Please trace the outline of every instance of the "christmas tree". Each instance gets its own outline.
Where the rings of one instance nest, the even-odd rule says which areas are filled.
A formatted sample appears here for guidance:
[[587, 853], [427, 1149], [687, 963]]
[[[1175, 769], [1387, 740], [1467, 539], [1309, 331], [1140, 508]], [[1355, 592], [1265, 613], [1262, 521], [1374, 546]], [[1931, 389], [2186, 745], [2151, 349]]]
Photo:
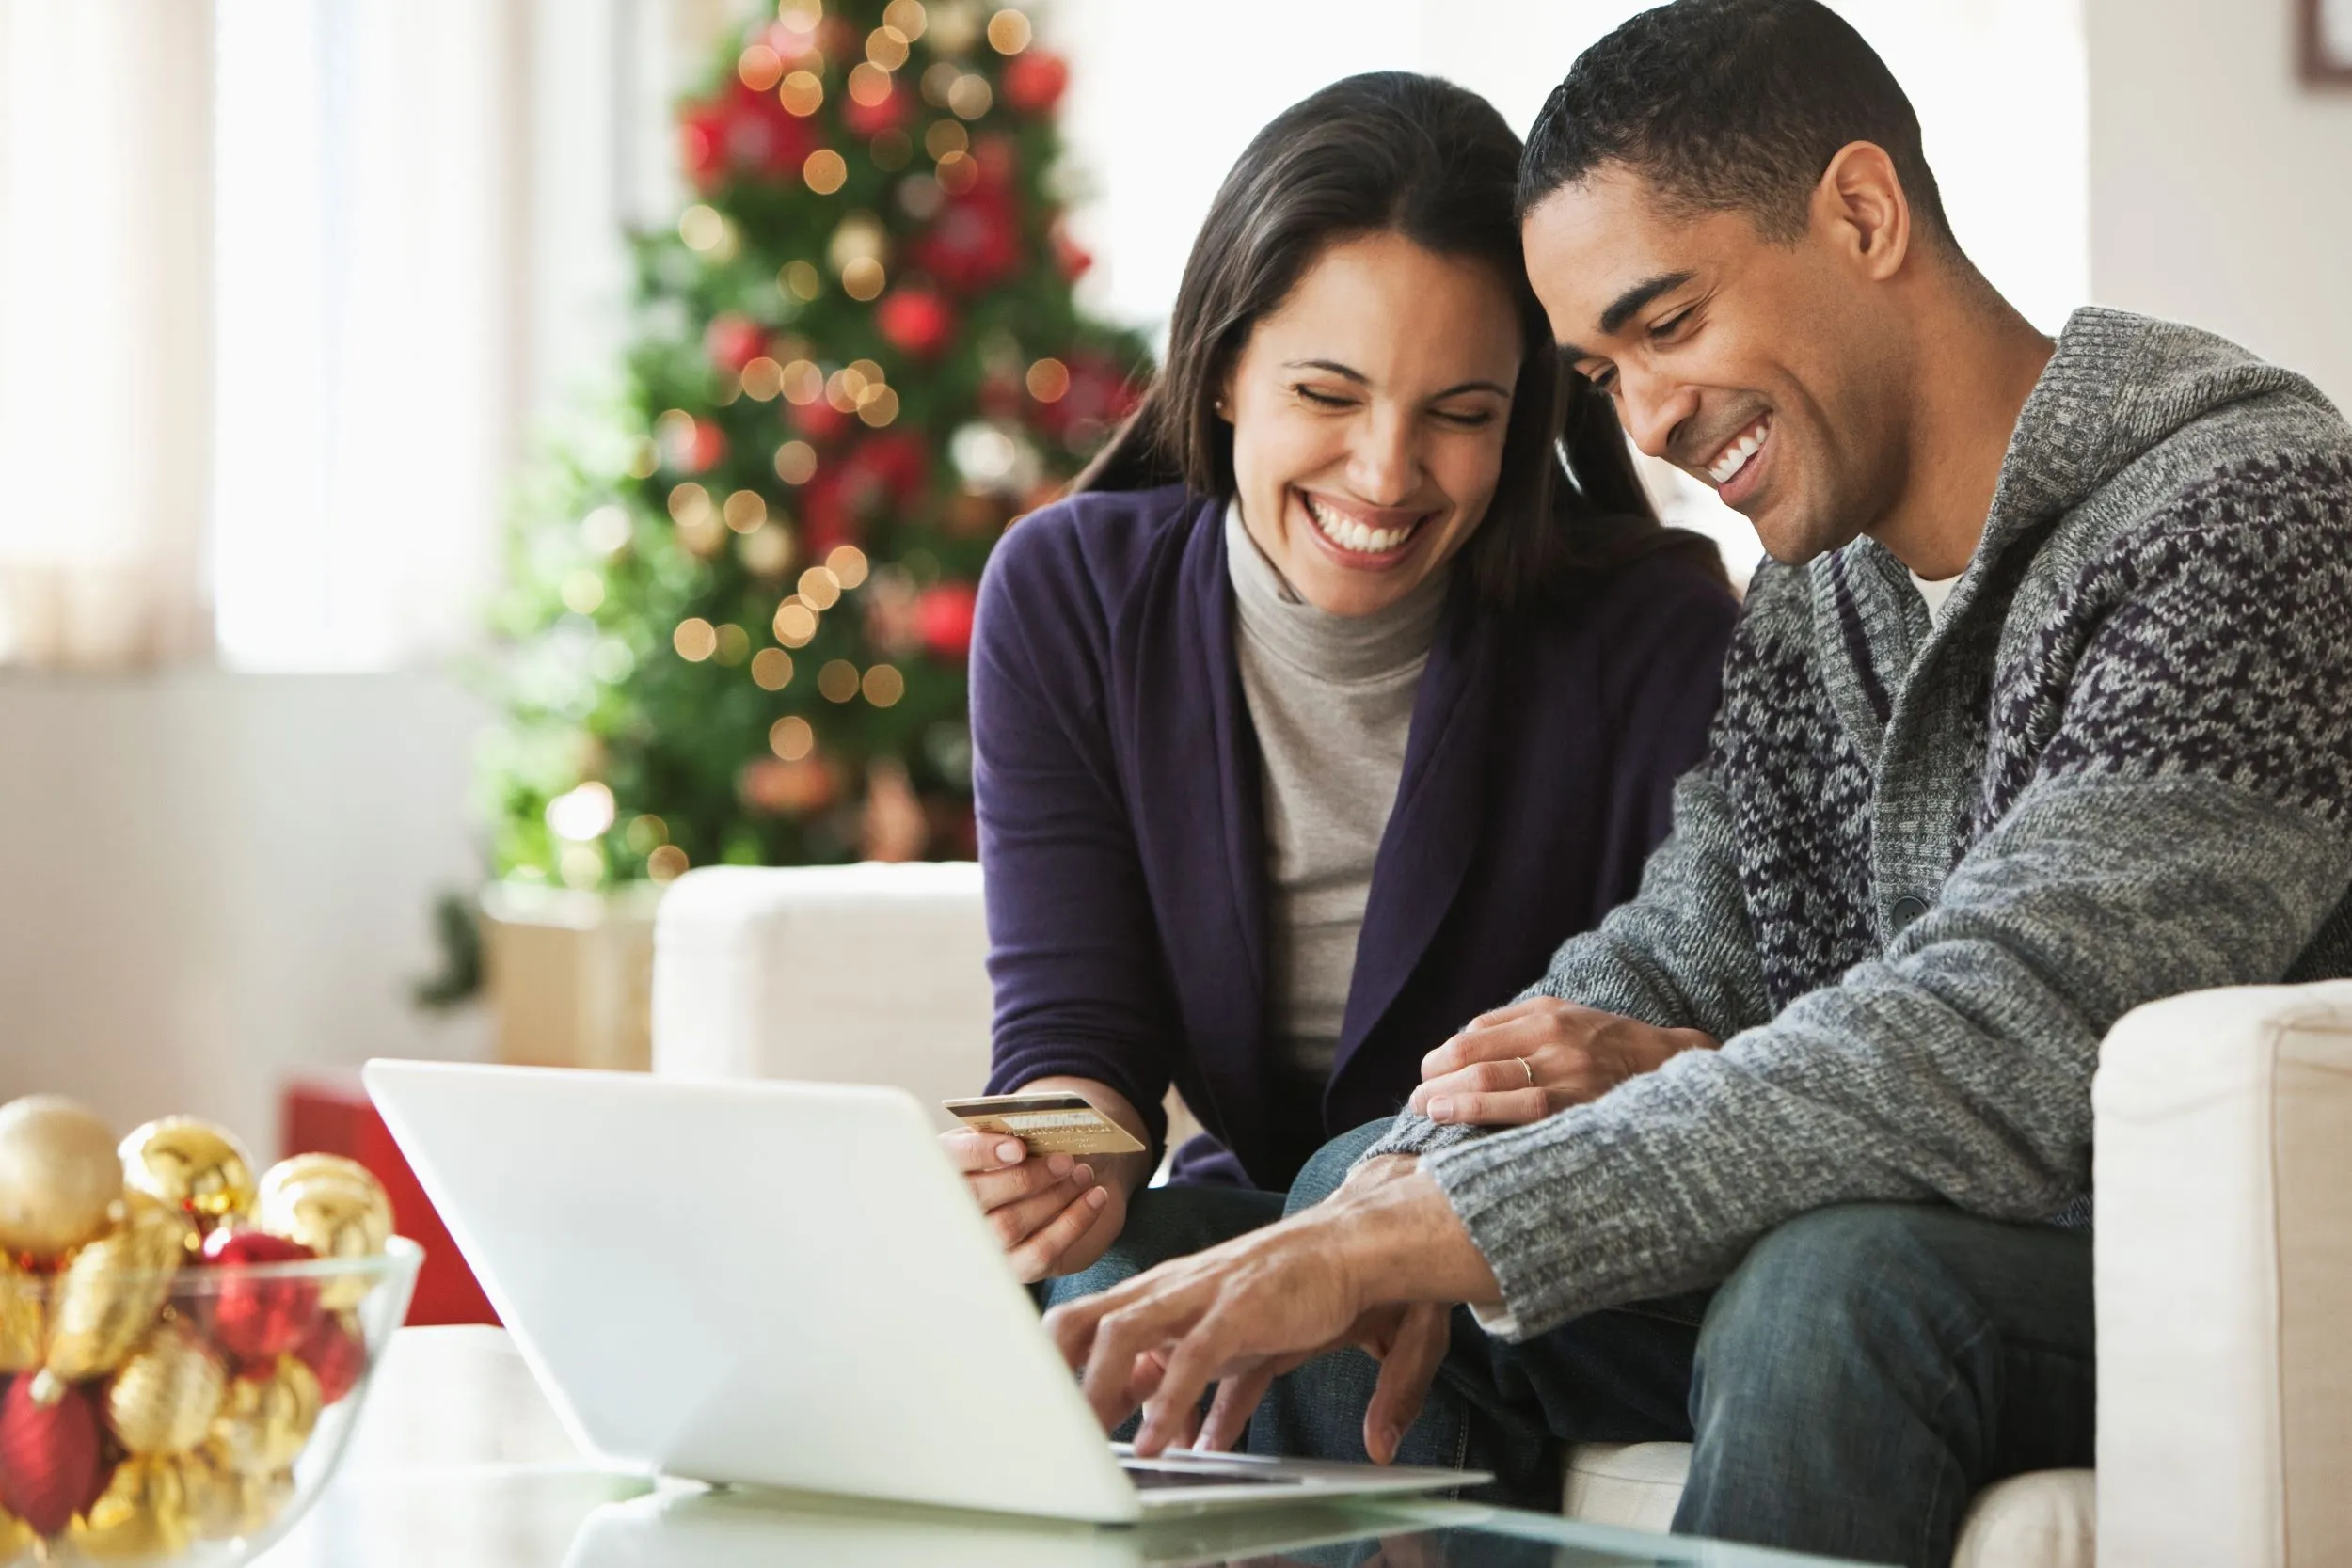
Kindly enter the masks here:
[[527, 483], [496, 621], [506, 648], [496, 685], [505, 721], [485, 766], [499, 875], [591, 888], [706, 865], [968, 856], [974, 853], [964, 667], [977, 579], [993, 542], [1018, 515], [1051, 498], [1130, 406], [1146, 360], [1137, 338], [1084, 320], [1071, 292], [1088, 261], [1061, 230], [1055, 180], [1065, 63], [1035, 43], [1025, 11], [960, 0], [787, 0], [776, 18], [748, 26], [678, 118], [690, 200], [673, 230], [634, 236], [638, 322], [612, 420], [556, 449]]

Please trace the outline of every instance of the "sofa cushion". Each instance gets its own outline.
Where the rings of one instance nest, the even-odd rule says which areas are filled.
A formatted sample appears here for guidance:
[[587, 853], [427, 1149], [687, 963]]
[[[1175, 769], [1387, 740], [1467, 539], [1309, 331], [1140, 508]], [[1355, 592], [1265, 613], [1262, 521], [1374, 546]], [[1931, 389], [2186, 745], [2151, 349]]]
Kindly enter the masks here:
[[[1953, 1558], [1953, 1568], [2092, 1568], [2094, 1558], [2093, 1480], [2089, 1469], [2032, 1473], [2009, 1479], [1985, 1489], [1970, 1505]], [[1564, 1513], [1581, 1521], [1652, 1531], [1669, 1530], [1688, 1474], [1691, 1448], [1682, 1443], [1651, 1442], [1629, 1444], [1581, 1444], [1569, 1448], [1564, 1480]]]

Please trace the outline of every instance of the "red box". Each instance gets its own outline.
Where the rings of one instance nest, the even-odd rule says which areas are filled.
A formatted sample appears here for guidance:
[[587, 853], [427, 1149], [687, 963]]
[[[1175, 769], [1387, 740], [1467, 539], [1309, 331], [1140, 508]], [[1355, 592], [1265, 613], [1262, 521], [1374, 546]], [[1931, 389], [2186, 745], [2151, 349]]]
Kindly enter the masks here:
[[289, 1085], [281, 1105], [282, 1146], [286, 1153], [327, 1152], [354, 1159], [379, 1179], [390, 1198], [396, 1232], [418, 1243], [424, 1254], [406, 1321], [407, 1324], [497, 1324], [500, 1320], [355, 1074], [344, 1078], [312, 1077]]

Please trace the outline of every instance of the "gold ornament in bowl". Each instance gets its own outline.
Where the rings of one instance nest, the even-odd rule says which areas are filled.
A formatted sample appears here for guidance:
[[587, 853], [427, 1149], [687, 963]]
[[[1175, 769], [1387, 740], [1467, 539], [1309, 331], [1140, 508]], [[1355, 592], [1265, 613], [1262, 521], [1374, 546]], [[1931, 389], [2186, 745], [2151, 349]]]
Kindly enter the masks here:
[[[262, 1229], [306, 1245], [322, 1259], [356, 1259], [382, 1254], [392, 1232], [393, 1218], [389, 1197], [373, 1175], [357, 1162], [335, 1155], [311, 1153], [290, 1157], [270, 1167], [260, 1181], [251, 1213], [252, 1223]], [[331, 1312], [358, 1307], [373, 1283], [362, 1276], [327, 1281], [322, 1288], [321, 1302]]]
[[81, 1248], [56, 1279], [52, 1299], [50, 1335], [42, 1376], [69, 1384], [113, 1371], [146, 1335], [168, 1296], [178, 1267], [186, 1255], [186, 1238], [192, 1227], [183, 1215], [139, 1194], [121, 1198], [122, 1217], [111, 1231]]
[[17, 1268], [9, 1259], [0, 1255], [0, 1376], [31, 1370], [40, 1366], [45, 1336], [45, 1284]]
[[168, 1117], [144, 1124], [122, 1140], [118, 1150], [124, 1184], [194, 1218], [199, 1233], [244, 1214], [255, 1198], [254, 1166], [243, 1145], [227, 1130], [195, 1117]]
[[39, 1541], [30, 1527], [8, 1513], [5, 1509], [0, 1509], [0, 1563], [13, 1563], [20, 1555], [30, 1552]]
[[129, 1453], [141, 1456], [177, 1453], [193, 1448], [207, 1436], [228, 1392], [229, 1373], [222, 1360], [185, 1319], [168, 1315], [144, 1338], [114, 1374], [103, 1392], [103, 1410], [107, 1426]]
[[167, 1456], [126, 1458], [117, 1468], [103, 1494], [70, 1530], [70, 1540], [86, 1556], [102, 1559], [159, 1559], [178, 1555], [189, 1546], [192, 1532], [183, 1472], [179, 1461]]
[[243, 1376], [233, 1379], [213, 1428], [212, 1445], [216, 1454], [242, 1477], [266, 1476], [288, 1469], [302, 1451], [317, 1423], [323, 1403], [317, 1379], [307, 1365], [293, 1355], [283, 1355], [273, 1374], [262, 1378]]
[[53, 1261], [101, 1235], [107, 1227], [109, 1208], [121, 1195], [122, 1175], [110, 1130], [96, 1116], [72, 1101], [56, 1096], [27, 1096], [0, 1106], [0, 1254], [26, 1255], [40, 1261]]

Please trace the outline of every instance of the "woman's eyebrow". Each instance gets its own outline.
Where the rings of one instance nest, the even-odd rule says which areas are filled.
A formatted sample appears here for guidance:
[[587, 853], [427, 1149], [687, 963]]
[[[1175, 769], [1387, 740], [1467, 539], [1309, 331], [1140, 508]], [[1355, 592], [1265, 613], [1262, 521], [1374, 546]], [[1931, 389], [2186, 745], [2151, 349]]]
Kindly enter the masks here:
[[[1311, 359], [1283, 362], [1282, 368], [1289, 370], [1320, 370], [1342, 377], [1358, 385], [1368, 387], [1372, 385], [1370, 378], [1355, 369], [1336, 361]], [[1451, 387], [1434, 394], [1429, 401], [1435, 401], [1472, 391], [1489, 391], [1507, 400], [1513, 395], [1511, 389], [1492, 381], [1475, 380]]]

